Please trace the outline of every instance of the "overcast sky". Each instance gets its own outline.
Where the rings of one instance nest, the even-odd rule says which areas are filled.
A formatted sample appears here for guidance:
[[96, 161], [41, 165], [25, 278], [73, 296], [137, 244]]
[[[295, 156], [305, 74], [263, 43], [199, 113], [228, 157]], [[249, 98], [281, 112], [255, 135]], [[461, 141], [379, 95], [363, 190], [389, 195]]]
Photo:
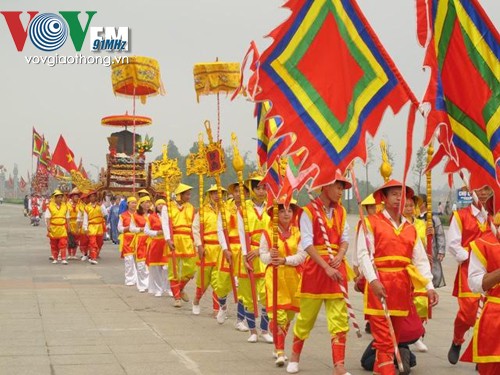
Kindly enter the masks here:
[[[160, 153], [162, 144], [172, 139], [183, 154], [187, 152], [203, 128], [203, 121], [207, 118], [216, 123], [216, 99], [212, 96], [203, 96], [197, 104], [192, 71], [194, 63], [208, 61], [241, 61], [251, 39], [255, 41], [262, 52], [270, 42], [264, 36], [281, 23], [289, 14], [288, 10], [280, 8], [282, 0], [162, 0], [50, 1], [3, 0], [1, 10], [36, 11], [57, 13], [62, 10], [97, 11], [90, 26], [128, 26], [131, 30], [132, 54], [150, 56], [159, 61], [167, 95], [149, 98], [146, 105], [137, 104], [137, 114], [153, 117], [153, 126], [139, 130], [156, 138], [152, 156]], [[111, 84], [111, 68], [98, 65], [60, 65], [52, 68], [42, 65], [27, 65], [24, 56], [47, 55], [32, 45], [28, 37], [23, 53], [17, 51], [4, 19], [0, 16], [0, 46], [1, 50], [0, 71], [1, 124], [3, 135], [0, 139], [0, 162], [10, 170], [16, 162], [23, 176], [32, 169], [31, 146], [31, 130], [33, 126], [48, 139], [53, 151], [60, 133], [64, 136], [77, 161], [82, 157], [86, 168], [94, 174], [96, 169], [91, 165], [104, 166], [107, 149], [107, 138], [113, 129], [99, 125], [102, 117], [132, 111], [132, 99], [114, 96]], [[428, 76], [421, 68], [423, 50], [416, 43], [414, 0], [358, 0], [360, 7], [417, 97], [422, 98]], [[253, 117], [253, 105], [242, 98], [232, 101], [224, 97], [221, 101], [222, 117], [221, 139], [228, 146], [232, 130], [237, 133], [243, 151], [251, 151], [255, 156], [255, 121]], [[400, 179], [404, 154], [404, 134], [407, 111], [406, 107], [397, 117], [386, 113], [376, 143], [383, 137], [388, 140], [396, 157], [395, 177]], [[500, 0], [479, 0], [498, 29], [500, 22]], [[56, 52], [62, 55], [75, 55], [75, 50], [69, 38], [63, 47]], [[377, 146], [372, 174], [373, 183], [378, 185], [379, 150]], [[418, 120], [414, 148], [419, 147], [423, 133], [423, 122]], [[80, 53], [89, 55], [89, 33]], [[433, 173], [441, 185], [444, 181], [439, 173]]]

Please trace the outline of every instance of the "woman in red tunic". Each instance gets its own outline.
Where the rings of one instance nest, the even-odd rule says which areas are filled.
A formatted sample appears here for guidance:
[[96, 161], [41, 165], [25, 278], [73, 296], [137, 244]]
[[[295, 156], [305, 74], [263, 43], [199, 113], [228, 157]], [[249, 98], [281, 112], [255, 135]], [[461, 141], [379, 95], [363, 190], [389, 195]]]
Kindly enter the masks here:
[[149, 215], [145, 228], [145, 232], [149, 237], [149, 243], [146, 256], [146, 264], [149, 270], [149, 281], [148, 292], [155, 295], [155, 297], [161, 297], [164, 292], [165, 294], [167, 287], [166, 283], [168, 278], [166, 267], [168, 261], [166, 247], [166, 241], [163, 234], [162, 225], [160, 214], [162, 209], [166, 204], [165, 200], [159, 198], [155, 203], [156, 210]]
[[130, 230], [131, 232], [136, 233], [135, 242], [135, 256], [137, 272], [137, 287], [140, 293], [145, 292], [148, 287], [149, 281], [149, 272], [145, 262], [146, 261], [147, 243], [148, 236], [144, 232], [151, 205], [151, 200], [149, 196], [144, 196], [139, 199], [137, 212], [133, 215], [133, 219], [131, 223]]

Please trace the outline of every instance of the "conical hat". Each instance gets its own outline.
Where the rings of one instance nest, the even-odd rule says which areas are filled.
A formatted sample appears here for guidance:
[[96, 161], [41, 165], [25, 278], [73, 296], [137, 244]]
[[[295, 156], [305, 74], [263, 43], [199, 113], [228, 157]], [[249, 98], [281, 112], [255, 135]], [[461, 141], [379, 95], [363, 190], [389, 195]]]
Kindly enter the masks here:
[[[396, 180], [392, 179], [387, 182], [383, 185], [374, 191], [373, 195], [377, 204], [382, 203], [383, 200], [382, 195], [382, 190], [393, 187], [401, 187], [402, 189], [403, 184], [400, 182]], [[406, 186], [406, 197], [407, 199], [411, 199], [414, 195], [414, 191], [410, 187]]]
[[51, 195], [52, 196], [54, 197], [60, 195], [64, 195], [64, 194], [61, 190], [57, 189], [55, 189]]
[[193, 187], [189, 185], [181, 183], [180, 183], [176, 189], [174, 193], [177, 195], [179, 195], [189, 190], [193, 189]]
[[[206, 193], [213, 192], [215, 191], [216, 192], [218, 191], [217, 186], [216, 184], [212, 184], [209, 189], [207, 189]], [[221, 187], [222, 192], [226, 192], [227, 190], [223, 187]]]
[[371, 194], [367, 196], [361, 203], [362, 206], [375, 205], [376, 203], [375, 199], [373, 195], [374, 194]]

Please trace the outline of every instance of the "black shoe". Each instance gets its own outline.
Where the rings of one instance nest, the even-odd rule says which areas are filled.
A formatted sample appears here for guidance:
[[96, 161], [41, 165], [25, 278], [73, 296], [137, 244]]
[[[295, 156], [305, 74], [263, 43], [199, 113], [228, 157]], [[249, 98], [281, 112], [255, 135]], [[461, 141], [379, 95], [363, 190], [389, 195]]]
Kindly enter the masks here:
[[399, 371], [399, 375], [406, 375], [410, 374], [411, 370], [410, 361], [410, 350], [407, 348], [405, 348], [399, 347], [400, 355], [403, 366], [404, 371]]
[[461, 345], [457, 345], [453, 343], [452, 344], [448, 353], [448, 360], [451, 364], [455, 365], [458, 361], [460, 356]]

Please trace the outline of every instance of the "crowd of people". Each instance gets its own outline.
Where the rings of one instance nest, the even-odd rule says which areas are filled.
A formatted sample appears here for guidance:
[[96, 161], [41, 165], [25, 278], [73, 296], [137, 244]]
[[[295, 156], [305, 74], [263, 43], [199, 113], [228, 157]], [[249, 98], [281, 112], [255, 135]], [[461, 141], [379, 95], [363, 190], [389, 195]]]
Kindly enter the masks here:
[[[268, 193], [260, 175], [254, 174], [242, 184], [234, 183], [224, 188], [213, 185], [206, 189], [202, 206], [196, 209], [190, 201], [192, 186], [180, 183], [170, 201], [164, 196], [153, 197], [146, 189], [127, 197], [101, 197], [96, 190], [83, 194], [75, 188], [67, 196], [56, 189], [42, 212], [47, 228], [53, 263], [68, 264], [67, 259], [76, 259], [77, 247], [81, 253], [81, 260], [97, 264], [105, 235], [118, 246], [124, 263], [124, 284], [158, 297], [172, 295], [174, 309], [191, 302], [192, 315], [200, 315], [200, 302], [210, 286], [214, 317], [220, 325], [227, 320], [227, 306], [235, 294], [238, 312], [235, 328], [248, 333], [248, 343], [261, 341], [274, 345], [273, 353], [276, 366], [285, 366], [288, 373], [298, 373], [302, 350], [323, 305], [331, 340], [332, 361], [335, 375], [349, 374], [344, 363], [351, 312], [348, 291], [348, 281], [355, 281], [355, 290], [364, 294], [365, 330], [374, 337], [361, 358], [362, 367], [378, 374], [408, 374], [416, 362], [410, 348], [426, 352], [424, 323], [440, 299], [435, 289], [445, 285], [441, 265], [447, 247], [459, 264], [454, 292], [459, 304], [448, 360], [453, 365], [459, 361], [465, 333], [474, 326], [474, 337], [461, 359], [477, 363], [480, 374], [500, 374], [500, 345], [494, 337], [499, 328], [495, 317], [500, 301], [500, 247], [491, 213], [484, 208], [491, 207], [492, 191], [488, 186], [476, 191], [479, 202], [452, 213], [447, 245], [438, 215], [433, 215], [430, 223], [426, 222], [427, 196], [415, 196], [412, 189], [395, 180], [388, 181], [360, 204], [367, 210], [356, 229], [356, 238], [350, 238], [346, 211], [340, 202], [344, 191], [351, 187], [351, 182], [338, 172], [333, 183], [322, 188], [317, 196], [303, 207], [282, 197], [276, 206], [267, 203]], [[293, 346], [286, 351], [285, 340], [291, 328], [293, 337]], [[186, 287], [195, 278], [195, 296], [189, 296]], [[346, 258], [347, 251], [354, 252], [352, 268]], [[404, 212], [399, 208], [405, 195]]]

